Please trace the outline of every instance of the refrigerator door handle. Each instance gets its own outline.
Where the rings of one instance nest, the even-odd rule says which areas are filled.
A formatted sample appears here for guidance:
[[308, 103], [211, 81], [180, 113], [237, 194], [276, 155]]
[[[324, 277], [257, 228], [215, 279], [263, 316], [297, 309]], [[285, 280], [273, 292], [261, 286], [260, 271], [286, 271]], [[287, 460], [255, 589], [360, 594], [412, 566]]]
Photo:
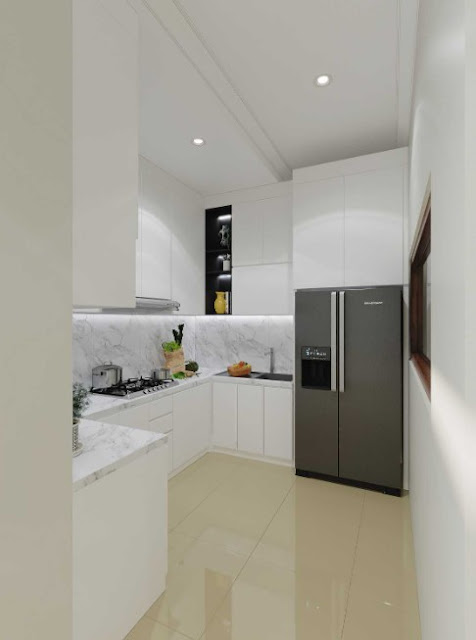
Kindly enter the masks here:
[[339, 392], [345, 392], [345, 292], [341, 291], [339, 294]]
[[331, 295], [331, 391], [336, 392], [337, 390], [337, 292], [332, 292]]

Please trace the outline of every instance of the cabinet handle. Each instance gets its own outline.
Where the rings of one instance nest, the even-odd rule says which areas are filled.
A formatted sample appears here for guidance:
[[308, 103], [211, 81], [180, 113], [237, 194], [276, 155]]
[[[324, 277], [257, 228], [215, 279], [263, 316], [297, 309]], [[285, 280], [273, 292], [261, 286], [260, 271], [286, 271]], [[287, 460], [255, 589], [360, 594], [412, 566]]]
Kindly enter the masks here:
[[345, 292], [341, 291], [339, 294], [339, 388], [340, 392], [345, 392]]
[[331, 295], [331, 391], [336, 392], [337, 390], [337, 292], [332, 292]]

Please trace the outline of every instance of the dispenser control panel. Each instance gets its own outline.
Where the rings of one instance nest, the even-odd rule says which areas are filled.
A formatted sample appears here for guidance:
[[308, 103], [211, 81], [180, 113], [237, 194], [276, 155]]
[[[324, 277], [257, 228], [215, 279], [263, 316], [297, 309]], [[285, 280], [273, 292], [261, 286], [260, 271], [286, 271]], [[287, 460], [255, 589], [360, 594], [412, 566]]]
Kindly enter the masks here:
[[305, 360], [330, 361], [331, 357], [331, 348], [329, 347], [303, 346], [305, 347], [301, 347], [301, 359]]

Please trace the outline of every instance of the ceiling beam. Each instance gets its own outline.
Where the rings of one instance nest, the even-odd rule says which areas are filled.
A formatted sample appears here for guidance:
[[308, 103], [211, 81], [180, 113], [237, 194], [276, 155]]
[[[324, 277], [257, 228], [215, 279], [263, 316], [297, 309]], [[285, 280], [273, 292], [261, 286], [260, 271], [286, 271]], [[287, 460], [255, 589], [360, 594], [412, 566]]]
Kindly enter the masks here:
[[276, 147], [241, 96], [201, 35], [193, 24], [178, 0], [134, 0], [140, 1], [168, 34], [200, 75], [211, 90], [230, 114], [241, 132], [254, 150], [278, 181], [288, 180], [292, 178], [292, 170], [283, 159]]

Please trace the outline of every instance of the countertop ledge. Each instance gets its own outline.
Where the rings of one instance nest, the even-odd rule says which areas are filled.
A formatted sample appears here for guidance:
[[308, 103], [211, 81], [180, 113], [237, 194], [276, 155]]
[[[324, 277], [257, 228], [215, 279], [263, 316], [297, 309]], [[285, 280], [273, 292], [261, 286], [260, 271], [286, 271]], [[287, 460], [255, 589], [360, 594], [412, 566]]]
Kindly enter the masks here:
[[84, 446], [83, 452], [73, 459], [73, 493], [110, 474], [125, 465], [154, 449], [167, 443], [167, 435], [144, 430], [84, 419], [79, 423], [79, 440]]
[[79, 425], [79, 440], [84, 446], [83, 452], [73, 460], [73, 492], [77, 491], [104, 477], [153, 449], [167, 443], [167, 435], [108, 423], [101, 422], [101, 418], [111, 415], [124, 409], [153, 402], [212, 381], [222, 384], [234, 383], [247, 385], [286, 388], [292, 388], [294, 382], [218, 376], [224, 369], [218, 370], [201, 370], [200, 375], [178, 381], [177, 385], [154, 394], [132, 399], [94, 395], [90, 395], [91, 403]]
[[281, 381], [251, 378], [246, 378], [219, 376], [223, 369], [218, 370], [201, 370], [200, 375], [183, 380], [179, 380], [177, 385], [163, 390], [154, 394], [132, 399], [120, 397], [110, 397], [99, 395], [91, 395], [91, 403], [88, 409], [85, 413], [85, 417], [96, 420], [114, 413], [123, 409], [141, 405], [150, 402], [157, 401], [185, 390], [191, 388], [204, 384], [210, 381], [227, 384], [234, 383], [258, 386], [262, 386], [284, 388], [293, 388], [293, 381]]

